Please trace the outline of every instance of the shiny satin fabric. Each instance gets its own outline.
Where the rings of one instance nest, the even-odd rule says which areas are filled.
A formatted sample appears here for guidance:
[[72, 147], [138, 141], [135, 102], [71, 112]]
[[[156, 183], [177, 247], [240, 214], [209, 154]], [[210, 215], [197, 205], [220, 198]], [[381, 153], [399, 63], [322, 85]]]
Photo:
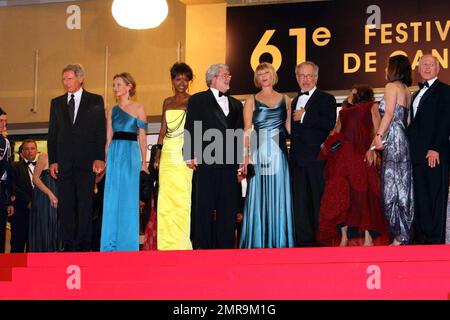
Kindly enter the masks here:
[[[139, 251], [139, 182], [141, 163], [141, 155], [138, 142], [129, 140], [112, 140], [109, 146], [107, 155], [102, 227], [101, 234], [101, 251]], [[112, 111], [112, 126], [114, 132], [128, 132], [137, 133], [139, 128], [146, 129], [148, 124], [122, 110], [119, 106], [115, 106]]]
[[[412, 232], [412, 225], [414, 217], [414, 203], [412, 167], [409, 144], [405, 131], [405, 126], [404, 119], [408, 109], [396, 103], [393, 119], [386, 134], [387, 139], [384, 150], [382, 152], [381, 185], [382, 195], [382, 209], [388, 221], [389, 227], [389, 231], [392, 241], [394, 239], [403, 244], [407, 244], [411, 242]], [[385, 102], [383, 97], [379, 106], [380, 114], [383, 116], [385, 112]]]
[[161, 153], [159, 172], [159, 186], [157, 216], [157, 242], [158, 250], [188, 250], [193, 248], [190, 239], [190, 223], [192, 176], [193, 171], [187, 167], [183, 159], [182, 150], [184, 137], [183, 133], [185, 120], [185, 110], [166, 110], [166, 120], [169, 134], [165, 136]]
[[248, 180], [247, 196], [244, 208], [244, 214], [240, 244], [240, 248], [281, 248], [294, 246], [294, 231], [292, 201], [289, 173], [285, 130], [284, 126], [287, 113], [284, 96], [281, 101], [272, 108], [255, 99], [255, 108], [253, 114], [253, 123], [257, 139], [257, 148], [252, 153], [251, 158], [255, 166], [255, 176]]

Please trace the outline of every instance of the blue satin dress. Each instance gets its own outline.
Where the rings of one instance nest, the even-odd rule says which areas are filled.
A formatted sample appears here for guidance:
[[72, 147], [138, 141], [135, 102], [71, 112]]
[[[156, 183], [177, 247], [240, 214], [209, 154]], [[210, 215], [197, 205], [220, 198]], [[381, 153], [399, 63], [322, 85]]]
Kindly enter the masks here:
[[242, 248], [282, 248], [294, 246], [294, 230], [292, 200], [290, 183], [286, 142], [285, 121], [287, 113], [284, 96], [281, 101], [272, 108], [255, 99], [255, 106], [253, 114], [253, 122], [257, 140], [257, 149], [253, 151], [251, 158], [254, 164], [255, 175], [249, 179], [245, 204], [240, 246]]
[[[141, 156], [138, 141], [124, 140], [116, 140], [112, 139], [108, 149], [106, 167], [106, 173], [104, 193], [103, 215], [101, 237], [101, 251], [139, 251], [139, 182], [141, 163]], [[139, 128], [146, 129], [148, 124], [122, 110], [119, 106], [115, 106], [112, 111], [112, 127], [114, 132], [125, 132], [138, 133]]]

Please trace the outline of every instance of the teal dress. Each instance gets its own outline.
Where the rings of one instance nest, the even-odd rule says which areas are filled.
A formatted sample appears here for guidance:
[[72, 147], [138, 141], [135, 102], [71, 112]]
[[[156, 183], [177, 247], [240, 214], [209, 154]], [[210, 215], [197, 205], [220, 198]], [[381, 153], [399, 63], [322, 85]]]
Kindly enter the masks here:
[[[252, 153], [251, 158], [254, 164], [255, 174], [248, 182], [240, 244], [240, 248], [282, 248], [294, 246], [293, 212], [286, 142], [285, 121], [287, 113], [284, 96], [279, 103], [272, 108], [255, 99], [255, 106], [253, 114], [253, 122], [257, 140], [257, 148]], [[251, 138], [251, 145], [254, 146], [255, 139]]]
[[[137, 139], [132, 140], [118, 139], [113, 138], [109, 146], [108, 150], [106, 166], [106, 174], [104, 192], [103, 215], [101, 237], [101, 251], [139, 251], [139, 182], [141, 163], [141, 155]], [[138, 134], [138, 128], [146, 129], [148, 124], [122, 110], [119, 106], [115, 106], [112, 111], [112, 127], [115, 134], [119, 133], [127, 133]]]

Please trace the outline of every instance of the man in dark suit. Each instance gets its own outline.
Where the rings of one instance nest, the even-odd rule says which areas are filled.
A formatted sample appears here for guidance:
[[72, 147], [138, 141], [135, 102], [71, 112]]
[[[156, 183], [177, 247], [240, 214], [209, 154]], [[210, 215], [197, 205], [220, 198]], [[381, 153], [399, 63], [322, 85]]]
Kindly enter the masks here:
[[32, 195], [34, 186], [33, 184], [32, 177], [36, 163], [37, 149], [37, 145], [35, 141], [31, 139], [25, 139], [20, 148], [19, 148], [22, 160], [12, 163], [11, 168], [12, 190], [11, 194], [13, 199], [14, 213], [10, 218], [11, 226], [11, 253], [23, 253], [28, 246], [28, 239], [30, 212], [32, 200]]
[[84, 70], [80, 64], [67, 65], [62, 72], [62, 79], [66, 94], [53, 99], [51, 102], [48, 141], [48, 151], [50, 167], [50, 172], [53, 178], [58, 179], [58, 211], [60, 222], [60, 234], [64, 251], [87, 251], [91, 250], [92, 228], [92, 202], [95, 178], [95, 174], [102, 172], [105, 168], [105, 161], [106, 124], [103, 98], [99, 95], [88, 92], [82, 88], [84, 77]]
[[433, 55], [424, 55], [419, 62], [419, 72], [424, 82], [419, 83], [420, 90], [414, 93], [412, 106], [410, 109], [409, 124], [407, 132], [410, 144], [411, 159], [413, 164], [413, 172], [415, 211], [414, 224], [415, 242], [419, 244], [440, 244], [445, 243], [445, 234], [449, 179], [449, 141], [450, 119], [450, 86], [438, 81], [439, 61]]
[[301, 90], [292, 102], [293, 118], [291, 132], [291, 147], [290, 154], [291, 168], [293, 172], [293, 199], [296, 246], [317, 246], [318, 217], [321, 198], [324, 188], [324, 182], [323, 171], [325, 162], [317, 159], [321, 146], [334, 126], [336, 119], [336, 101], [334, 96], [319, 90], [316, 86], [318, 78], [319, 67], [312, 62], [307, 61], [296, 66], [296, 78]]
[[[194, 249], [227, 248], [234, 248], [236, 215], [239, 211], [240, 191], [237, 179], [238, 162], [237, 145], [242, 143], [242, 135], [238, 137], [234, 136], [236, 129], [243, 129], [242, 103], [236, 99], [224, 94], [229, 90], [231, 77], [228, 66], [223, 64], [216, 64], [209, 67], [206, 74], [206, 83], [210, 89], [193, 95], [189, 100], [185, 127], [187, 131], [185, 135], [183, 154], [189, 168], [195, 169], [193, 188], [192, 220], [193, 244]], [[212, 215], [216, 211], [215, 232], [212, 232], [213, 228]]]
[[8, 193], [10, 176], [9, 172], [9, 163], [11, 156], [11, 149], [9, 141], [6, 137], [7, 115], [5, 111], [0, 107], [0, 176], [0, 254], [5, 253], [6, 231], [7, 217], [14, 214], [14, 207], [10, 203], [10, 198]]

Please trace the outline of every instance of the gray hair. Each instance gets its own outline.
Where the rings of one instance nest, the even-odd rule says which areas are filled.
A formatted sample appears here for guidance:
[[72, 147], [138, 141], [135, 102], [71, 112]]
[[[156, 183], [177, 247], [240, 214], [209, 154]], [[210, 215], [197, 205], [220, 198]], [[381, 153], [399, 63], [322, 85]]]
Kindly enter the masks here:
[[82, 65], [78, 63], [74, 64], [70, 64], [65, 67], [64, 68], [62, 72], [63, 73], [67, 72], [68, 71], [73, 71], [77, 78], [84, 76], [84, 69]]
[[219, 69], [226, 69], [227, 71], [229, 70], [229, 66], [225, 64], [213, 64], [207, 69], [206, 74], [206, 83], [209, 88], [211, 84], [213, 78], [219, 75]]
[[313, 62], [310, 61], [306, 61], [299, 64], [295, 67], [295, 72], [297, 73], [298, 70], [304, 66], [306, 66], [308, 65], [313, 67], [314, 72], [315, 76], [318, 76], [319, 72], [319, 67]]
[[438, 68], [440, 65], [440, 63], [437, 57], [430, 53], [427, 53], [425, 54], [421, 57], [420, 57], [419, 61], [419, 65], [421, 64], [424, 58], [429, 57], [433, 58]]

